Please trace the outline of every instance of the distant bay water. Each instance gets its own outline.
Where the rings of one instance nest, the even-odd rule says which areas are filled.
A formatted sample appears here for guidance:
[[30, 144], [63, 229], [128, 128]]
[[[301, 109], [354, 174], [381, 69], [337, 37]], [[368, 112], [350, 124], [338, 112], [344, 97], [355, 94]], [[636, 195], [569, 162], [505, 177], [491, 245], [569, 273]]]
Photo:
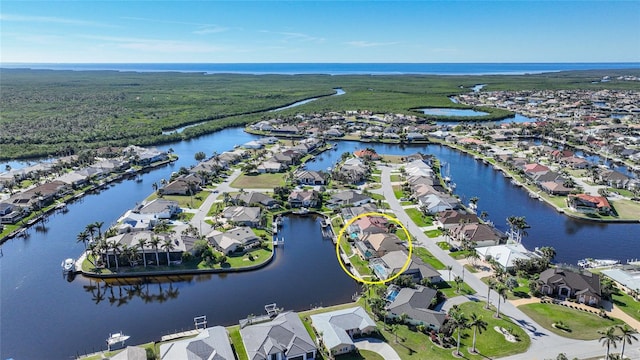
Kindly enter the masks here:
[[318, 74], [341, 75], [355, 74], [370, 75], [390, 75], [413, 74], [447, 75], [528, 74], [574, 70], [636, 69], [640, 69], [640, 62], [611, 62], [609, 63], [4, 63], [0, 64], [0, 68], [13, 68], [85, 71], [107, 70], [116, 71], [151, 72], [194, 72], [211, 74], [224, 73], [255, 74]]

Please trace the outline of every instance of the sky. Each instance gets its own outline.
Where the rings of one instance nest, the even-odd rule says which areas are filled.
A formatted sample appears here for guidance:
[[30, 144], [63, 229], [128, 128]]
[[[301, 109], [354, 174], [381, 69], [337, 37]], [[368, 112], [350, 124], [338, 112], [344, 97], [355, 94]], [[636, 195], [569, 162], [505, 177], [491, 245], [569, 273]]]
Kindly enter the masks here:
[[0, 5], [0, 63], [324, 63], [328, 62], [353, 63], [532, 62], [640, 62], [640, 1], [472, 1], [197, 1], [139, 1], [135, 0], [101, 1], [57, 1], [1, 0]]

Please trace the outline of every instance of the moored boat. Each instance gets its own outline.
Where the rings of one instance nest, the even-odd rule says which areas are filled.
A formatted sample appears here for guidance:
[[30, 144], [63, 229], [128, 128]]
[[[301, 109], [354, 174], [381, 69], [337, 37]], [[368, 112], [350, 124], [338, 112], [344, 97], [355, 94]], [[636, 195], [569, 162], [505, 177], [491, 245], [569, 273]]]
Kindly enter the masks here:
[[109, 349], [110, 349], [112, 345], [115, 345], [119, 343], [123, 345], [126, 340], [130, 338], [131, 337], [121, 332], [117, 332], [119, 333], [114, 333], [109, 336], [106, 341]]
[[578, 266], [582, 267], [583, 268], [596, 268], [612, 266], [619, 264], [620, 262], [619, 260], [611, 259], [599, 259], [585, 258], [587, 259], [582, 259], [577, 262]]
[[65, 273], [69, 272], [73, 270], [75, 264], [74, 259], [70, 258], [68, 258], [62, 262], [61, 265], [62, 268]]

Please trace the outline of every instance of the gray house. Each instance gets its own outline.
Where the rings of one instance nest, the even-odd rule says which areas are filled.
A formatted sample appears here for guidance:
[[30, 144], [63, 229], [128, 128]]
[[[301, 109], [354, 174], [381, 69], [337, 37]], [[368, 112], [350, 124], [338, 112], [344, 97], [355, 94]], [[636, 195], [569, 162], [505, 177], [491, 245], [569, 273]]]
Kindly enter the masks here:
[[324, 313], [313, 315], [310, 316], [313, 326], [319, 334], [322, 334], [322, 341], [327, 350], [333, 355], [338, 355], [357, 350], [352, 338], [355, 336], [366, 335], [377, 331], [376, 324], [361, 306]]
[[[216, 326], [205, 329], [193, 338], [168, 343], [160, 345], [160, 358], [164, 360], [181, 360], [185, 359], [192, 360], [235, 360], [234, 354], [229, 339], [227, 331], [223, 326]], [[146, 353], [144, 358], [146, 360]]]
[[415, 325], [423, 325], [428, 328], [438, 331], [440, 327], [444, 324], [446, 317], [446, 313], [429, 309], [436, 298], [437, 290], [426, 287], [419, 286], [415, 289], [409, 288], [402, 288], [398, 293], [393, 301], [386, 306], [387, 313], [387, 317], [392, 319], [397, 318], [404, 314], [408, 316], [406, 322]]
[[213, 231], [209, 234], [207, 236], [208, 241], [219, 251], [228, 255], [236, 250], [240, 247], [247, 247], [252, 246], [260, 242], [260, 238], [255, 234], [251, 228], [246, 226], [244, 227], [237, 227], [225, 232]]
[[317, 352], [317, 348], [299, 317], [297, 313], [291, 312], [286, 312], [278, 315], [269, 322], [260, 323], [247, 326], [241, 329], [240, 332], [249, 360], [311, 360], [315, 359]]
[[250, 226], [255, 227], [259, 225], [261, 217], [261, 207], [230, 206], [223, 210], [221, 214], [225, 219], [232, 222], [237, 225]]

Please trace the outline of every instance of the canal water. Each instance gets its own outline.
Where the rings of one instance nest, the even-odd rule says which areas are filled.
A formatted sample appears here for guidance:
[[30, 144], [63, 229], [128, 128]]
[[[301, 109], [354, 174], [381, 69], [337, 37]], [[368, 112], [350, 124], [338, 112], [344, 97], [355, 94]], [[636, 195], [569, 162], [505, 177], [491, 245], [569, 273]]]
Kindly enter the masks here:
[[[274, 262], [260, 271], [238, 274], [197, 276], [160, 283], [145, 282], [121, 286], [107, 286], [79, 277], [70, 283], [61, 276], [60, 263], [65, 258], [79, 256], [84, 246], [76, 241], [76, 236], [89, 222], [104, 221], [106, 227], [152, 192], [152, 183], [169, 178], [172, 172], [195, 163], [194, 154], [199, 151], [219, 153], [257, 138], [236, 127], [188, 141], [160, 146], [163, 150], [172, 149], [181, 157], [174, 165], [162, 167], [144, 175], [141, 183], [125, 181], [69, 205], [69, 213], [53, 215], [41, 230], [30, 229], [28, 239], [13, 239], [2, 245], [3, 256], [0, 260], [0, 358], [33, 359], [61, 359], [104, 348], [108, 333], [120, 331], [132, 336], [130, 343], [142, 343], [158, 339], [164, 333], [193, 327], [193, 316], [207, 315], [210, 325], [234, 323], [250, 314], [261, 314], [265, 304], [274, 302], [287, 309], [300, 310], [348, 301], [357, 289], [357, 284], [339, 269], [331, 241], [322, 240], [320, 228], [315, 218], [286, 218], [281, 236], [285, 238], [284, 249], [278, 251]], [[343, 153], [366, 147], [374, 148], [377, 152], [400, 155], [420, 152], [434, 155], [449, 164], [452, 179], [457, 185], [456, 192], [466, 203], [473, 195], [479, 198], [478, 211], [486, 211], [499, 229], [507, 230], [506, 218], [511, 215], [524, 216], [531, 227], [523, 241], [526, 247], [553, 246], [558, 252], [557, 261], [575, 264], [577, 260], [586, 257], [625, 259], [640, 257], [639, 224], [598, 224], [567, 218], [513, 185], [498, 172], [469, 156], [438, 145], [418, 145], [406, 146], [338, 141], [336, 148], [318, 156], [307, 168], [321, 170], [332, 167]]]

